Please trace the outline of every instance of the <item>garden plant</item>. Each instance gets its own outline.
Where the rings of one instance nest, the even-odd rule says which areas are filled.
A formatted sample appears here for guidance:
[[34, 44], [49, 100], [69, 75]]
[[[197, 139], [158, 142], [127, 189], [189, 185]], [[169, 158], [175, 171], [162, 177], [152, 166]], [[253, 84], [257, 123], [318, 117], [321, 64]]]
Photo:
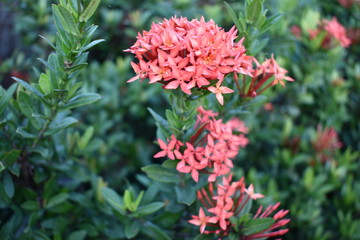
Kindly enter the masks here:
[[9, 47], [0, 51], [0, 239], [53, 239], [57, 240], [108, 239], [320, 239], [360, 239], [360, 172], [360, 126], [358, 122], [360, 98], [360, 2], [356, 0], [326, 1], [296, 0], [253, 0], [231, 1], [181, 0], [169, 1], [61, 0], [55, 3], [45, 0], [3, 0], [0, 4], [0, 42]]

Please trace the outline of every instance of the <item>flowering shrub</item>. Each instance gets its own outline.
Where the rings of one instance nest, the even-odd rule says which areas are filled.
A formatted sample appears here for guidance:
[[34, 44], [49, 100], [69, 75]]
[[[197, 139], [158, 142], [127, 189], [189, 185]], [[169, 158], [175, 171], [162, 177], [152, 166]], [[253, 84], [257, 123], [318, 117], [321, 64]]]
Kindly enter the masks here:
[[[359, 105], [360, 79], [358, 17], [360, 8], [357, 1], [271, 1], [253, 0], [228, 2], [195, 0], [161, 0], [143, 1], [91, 0], [77, 1], [63, 0], [52, 6], [43, 1], [20, 1], [2, 0], [0, 4], [0, 43], [4, 46], [0, 53], [0, 239], [65, 239], [69, 240], [100, 239], [181, 239], [185, 240], [218, 239], [358, 239], [360, 226], [359, 149]], [[270, 86], [286, 84], [286, 88]], [[129, 79], [139, 82], [128, 84]]]
[[[222, 106], [224, 102], [222, 94], [235, 92], [228, 87], [222, 86], [224, 79], [227, 74], [233, 73], [238, 86], [237, 73], [247, 76], [254, 77], [247, 96], [255, 96], [258, 89], [271, 77], [275, 75], [274, 81], [263, 89], [262, 92], [268, 87], [279, 82], [284, 86], [283, 79], [292, 81], [291, 77], [285, 77], [286, 70], [279, 67], [273, 57], [260, 65], [254, 57], [247, 56], [245, 47], [242, 45], [244, 38], [235, 44], [237, 30], [233, 26], [228, 33], [217, 26], [212, 20], [206, 23], [203, 17], [199, 20], [196, 19], [189, 21], [185, 18], [178, 18], [174, 17], [169, 20], [165, 19], [162, 23], [152, 24], [150, 31], [144, 31], [142, 35], [139, 32], [136, 43], [126, 51], [133, 53], [139, 61], [138, 65], [132, 61], [132, 66], [137, 75], [127, 82], [148, 78], [150, 83], [161, 82], [165, 89], [175, 89], [179, 88], [186, 94], [192, 94], [191, 89], [195, 87], [199, 91], [204, 92], [209, 91], [216, 94], [217, 99]], [[253, 62], [258, 64], [259, 68], [253, 69]], [[257, 82], [255, 87], [253, 82]], [[262, 78], [258, 79], [261, 74]], [[244, 84], [243, 91], [246, 87]]]
[[[149, 79], [149, 83], [162, 83], [164, 89], [175, 89], [180, 88], [181, 92], [171, 94], [177, 104], [173, 105], [173, 112], [179, 112], [183, 115], [194, 111], [197, 104], [185, 102], [190, 100], [182, 92], [192, 97], [193, 101], [199, 101], [197, 98], [207, 96], [206, 91], [214, 92], [219, 104], [224, 105], [223, 93], [233, 93], [233, 90], [222, 85], [227, 74], [233, 73], [234, 81], [241, 97], [253, 97], [263, 92], [269, 87], [278, 83], [285, 86], [282, 80], [293, 81], [293, 79], [284, 75], [288, 72], [279, 66], [273, 56], [260, 65], [254, 57], [245, 55], [246, 50], [243, 44], [244, 38], [235, 44], [236, 35], [235, 26], [227, 33], [217, 26], [213, 21], [205, 22], [204, 18], [189, 21], [185, 18], [177, 18], [173, 17], [158, 24], [153, 24], [150, 30], [138, 35], [136, 43], [126, 51], [133, 53], [139, 61], [138, 64], [131, 62], [132, 67], [137, 75], [127, 82], [132, 82], [138, 79]], [[240, 149], [247, 145], [248, 139], [243, 135], [249, 131], [244, 124], [237, 118], [233, 118], [224, 124], [223, 119], [215, 119], [218, 114], [210, 110], [206, 110], [201, 106], [197, 108], [198, 114], [192, 131], [181, 125], [172, 126], [175, 130], [170, 128], [168, 132], [173, 133], [164, 140], [157, 138], [161, 151], [155, 154], [154, 158], [167, 157], [171, 160], [176, 160], [176, 170], [181, 173], [190, 173], [193, 180], [199, 182], [199, 172], [210, 174], [207, 178], [211, 195], [207, 195], [205, 189], [199, 190], [197, 195], [212, 216], [207, 216], [201, 207], [199, 211], [199, 215], [189, 222], [200, 226], [200, 233], [215, 234], [218, 238], [230, 235], [248, 239], [283, 235], [287, 230], [270, 231], [286, 224], [289, 220], [276, 221], [284, 216], [288, 211], [282, 211], [274, 216], [274, 221], [263, 229], [252, 230], [252, 234], [239, 230], [236, 224], [231, 223], [230, 218], [243, 217], [239, 214], [250, 198], [255, 199], [264, 196], [259, 193], [255, 194], [251, 184], [246, 190], [243, 181], [230, 184], [232, 176], [230, 172], [234, 165], [231, 159], [236, 157]], [[261, 206], [253, 219], [266, 217], [279, 206], [268, 206], [266, 211], [260, 215]], [[218, 177], [229, 174], [229, 178], [223, 177], [223, 185], [216, 185], [218, 195], [214, 195], [212, 182], [216, 181]], [[167, 117], [174, 122], [180, 122], [179, 116], [169, 113]], [[238, 74], [243, 74], [244, 80], [241, 89], [238, 79]], [[158, 179], [145, 166], [144, 171], [155, 180]], [[183, 102], [188, 108], [179, 111], [180, 106], [177, 102]], [[204, 231], [207, 225], [219, 228], [211, 231]], [[245, 79], [247, 75], [252, 78], [250, 84], [246, 84]], [[244, 191], [249, 196], [244, 198]], [[165, 129], [170, 127], [163, 123]], [[270, 83], [263, 86], [271, 78]], [[246, 220], [245, 225], [252, 221]], [[160, 117], [153, 113], [156, 119]], [[257, 68], [253, 68], [256, 62]]]

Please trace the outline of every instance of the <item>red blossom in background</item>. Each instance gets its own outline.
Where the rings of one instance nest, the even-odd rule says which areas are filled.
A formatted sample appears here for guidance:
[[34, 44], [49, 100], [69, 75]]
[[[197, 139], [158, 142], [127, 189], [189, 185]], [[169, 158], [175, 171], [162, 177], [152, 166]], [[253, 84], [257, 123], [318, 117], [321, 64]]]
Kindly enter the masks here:
[[338, 1], [343, 7], [348, 8], [352, 6], [354, 4], [360, 4], [360, 0], [338, 0]]
[[[242, 178], [236, 182], [232, 182], [232, 176], [231, 174], [227, 177], [222, 177], [222, 184], [217, 184], [215, 190], [213, 184], [214, 183], [209, 183], [208, 188], [203, 188], [197, 192], [197, 196], [204, 208], [200, 208], [199, 216], [191, 216], [194, 218], [188, 221], [195, 225], [200, 225], [200, 232], [204, 234], [210, 234], [214, 233], [222, 237], [227, 236], [233, 229], [234, 225], [230, 220], [231, 216], [239, 217], [242, 211], [249, 202], [251, 198], [256, 199], [264, 196], [262, 194], [254, 193], [253, 185], [250, 185], [247, 190], [245, 186], [244, 178]], [[240, 238], [245, 240], [258, 239], [269, 237], [280, 236], [286, 233], [289, 229], [278, 229], [291, 221], [288, 219], [283, 219], [289, 211], [287, 210], [280, 210], [272, 216], [273, 221], [271, 225], [267, 228], [258, 232], [243, 236]], [[262, 205], [252, 219], [267, 218], [279, 207], [280, 203], [267, 207], [262, 213]]]
[[[272, 55], [270, 59], [266, 59], [261, 65], [256, 60], [257, 67], [254, 72], [249, 86], [246, 90], [246, 83], [243, 83], [243, 87], [241, 91], [243, 96], [250, 97], [255, 97], [260, 94], [273, 85], [280, 84], [285, 87], [283, 80], [290, 81], [295, 81], [290, 77], [285, 75], [289, 72], [285, 69], [280, 67]], [[270, 83], [269, 81], [270, 78]]]
[[341, 148], [343, 144], [339, 141], [337, 133], [333, 128], [323, 128], [320, 124], [317, 129], [317, 133], [316, 137], [313, 141], [312, 144], [314, 148], [315, 151], [320, 155], [322, 162], [325, 162], [328, 158], [329, 160], [329, 155], [335, 151], [336, 150]]
[[222, 93], [231, 93], [231, 89], [221, 86], [225, 75], [234, 72], [251, 76], [253, 71], [253, 57], [245, 55], [246, 50], [242, 44], [243, 39], [235, 44], [237, 30], [233, 27], [227, 32], [223, 29], [217, 26], [212, 20], [205, 22], [204, 18], [189, 20], [183, 17], [179, 18], [174, 17], [169, 20], [164, 19], [164, 21], [157, 24], [153, 23], [150, 30], [138, 34], [136, 43], [125, 51], [133, 53], [139, 61], [139, 63], [130, 63], [137, 75], [127, 82], [131, 82], [137, 79], [141, 79], [150, 78], [149, 83], [159, 82], [163, 84], [165, 89], [175, 89], [180, 88], [185, 94], [191, 94], [191, 89], [196, 88], [210, 91], [216, 93], [217, 98], [221, 104], [223, 104]]
[[334, 16], [332, 20], [324, 20], [319, 24], [318, 28], [313, 30], [309, 30], [309, 35], [311, 40], [318, 36], [321, 32], [325, 31], [327, 33], [326, 34], [321, 44], [323, 48], [327, 49], [331, 48], [333, 40], [337, 41], [342, 47], [346, 48], [350, 46], [351, 42], [350, 38], [348, 38], [346, 31], [346, 30], [337, 20]]
[[211, 111], [199, 107], [198, 110], [197, 121], [195, 125], [195, 132], [188, 142], [182, 143], [173, 136], [166, 143], [162, 140], [158, 139], [161, 151], [154, 155], [155, 158], [164, 157], [166, 156], [173, 160], [175, 159], [180, 160], [177, 165], [176, 169], [180, 172], [185, 173], [190, 173], [194, 181], [198, 182], [199, 176], [199, 172], [209, 173], [208, 181], [212, 182], [216, 180], [217, 177], [228, 174], [233, 166], [232, 160], [238, 153], [241, 148], [247, 146], [248, 140], [243, 134], [248, 132], [248, 130], [243, 122], [236, 118], [231, 119], [229, 122], [225, 123], [215, 118], [217, 114]]

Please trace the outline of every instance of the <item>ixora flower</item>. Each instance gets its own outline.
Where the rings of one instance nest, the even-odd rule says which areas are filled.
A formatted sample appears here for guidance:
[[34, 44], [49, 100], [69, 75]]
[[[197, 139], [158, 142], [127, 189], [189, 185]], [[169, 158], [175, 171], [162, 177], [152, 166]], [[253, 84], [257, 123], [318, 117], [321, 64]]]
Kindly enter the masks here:
[[191, 89], [195, 88], [215, 93], [219, 102], [223, 104], [223, 95], [234, 91], [222, 85], [225, 75], [232, 73], [237, 73], [252, 76], [253, 71], [253, 60], [254, 58], [245, 54], [246, 50], [242, 44], [243, 39], [236, 43], [234, 41], [237, 37], [237, 31], [234, 26], [227, 32], [223, 29], [219, 27], [211, 20], [206, 22], [202, 16], [200, 20], [194, 19], [190, 21], [186, 18], [182, 17], [173, 17], [157, 24], [153, 23], [150, 30], [138, 34], [136, 43], [125, 51], [133, 53], [138, 60], [138, 63], [131, 63], [136, 75], [127, 82], [131, 82], [140, 79], [149, 79], [149, 83], [161, 83], [165, 89], [175, 89], [180, 88], [185, 94], [191, 94]]
[[337, 21], [336, 17], [333, 17], [332, 20], [323, 20], [319, 25], [317, 29], [313, 30], [309, 30], [309, 35], [311, 40], [317, 37], [321, 32], [325, 31], [326, 33], [325, 37], [324, 37], [322, 42], [321, 45], [323, 48], [328, 49], [332, 46], [333, 42], [333, 40], [337, 41], [342, 47], [346, 48], [350, 46], [351, 42], [350, 38], [347, 37], [346, 29]]
[[229, 233], [236, 231], [240, 235], [239, 239], [249, 240], [254, 239], [260, 239], [269, 237], [280, 236], [286, 233], [289, 229], [279, 229], [291, 220], [282, 218], [290, 211], [286, 210], [280, 210], [271, 217], [268, 217], [279, 207], [280, 203], [268, 206], [264, 211], [262, 211], [263, 207], [261, 205], [260, 207], [250, 221], [257, 221], [256, 219], [265, 219], [267, 223], [263, 229], [255, 229], [258, 231], [243, 231], [247, 227], [246, 223], [237, 224], [232, 220], [230, 218], [240, 219], [245, 214], [249, 214], [244, 211], [252, 198], [254, 200], [265, 196], [259, 193], [254, 193], [254, 188], [252, 184], [247, 188], [245, 186], [244, 178], [239, 179], [241, 181], [233, 182], [231, 173], [228, 177], [222, 177], [222, 184], [217, 184], [215, 190], [213, 183], [209, 183], [208, 188], [203, 188], [197, 192], [197, 197], [204, 207], [199, 209], [199, 216], [193, 215], [189, 223], [200, 226], [200, 232], [203, 234], [215, 234], [221, 237], [228, 236]]
[[257, 67], [254, 72], [251, 80], [250, 85], [246, 90], [245, 87], [245, 83], [242, 90], [242, 96], [249, 97], [255, 97], [263, 92], [271, 86], [279, 84], [285, 87], [285, 84], [283, 80], [289, 81], [291, 82], [295, 80], [290, 77], [286, 75], [288, 71], [280, 66], [279, 65], [274, 58], [273, 54], [270, 59], [265, 59], [265, 61], [261, 64], [256, 61]]
[[236, 118], [234, 118], [225, 123], [220, 119], [218, 120], [215, 118], [217, 114], [199, 107], [198, 110], [197, 121], [195, 125], [195, 132], [188, 142], [182, 143], [173, 135], [168, 139], [166, 144], [163, 140], [158, 139], [158, 142], [162, 150], [153, 156], [156, 158], [166, 156], [170, 159], [179, 161], [176, 168], [179, 172], [186, 173], [190, 173], [194, 181], [198, 182], [199, 176], [199, 172], [203, 172], [209, 174], [208, 181], [214, 182], [218, 176], [228, 174], [233, 166], [232, 158], [234, 158], [238, 153], [241, 147], [245, 147], [249, 140], [243, 135], [248, 132], [248, 130], [243, 122]]
[[335, 151], [336, 150], [342, 147], [343, 144], [339, 141], [337, 133], [333, 128], [324, 128], [320, 125], [318, 125], [317, 130], [317, 134], [315, 138], [312, 143], [314, 150], [318, 153], [320, 157], [322, 162], [324, 162], [329, 159], [329, 155]]

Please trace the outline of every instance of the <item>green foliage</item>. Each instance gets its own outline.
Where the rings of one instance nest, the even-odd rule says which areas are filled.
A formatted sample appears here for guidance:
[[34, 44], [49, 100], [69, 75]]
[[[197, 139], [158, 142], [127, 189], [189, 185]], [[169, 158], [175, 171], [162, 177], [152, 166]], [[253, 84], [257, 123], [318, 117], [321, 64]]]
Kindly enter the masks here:
[[[246, 176], [247, 182], [253, 182], [266, 197], [260, 201], [263, 205], [281, 201], [283, 209], [290, 209], [290, 224], [286, 239], [357, 239], [359, 235], [360, 187], [359, 170], [360, 132], [359, 120], [360, 86], [359, 44], [355, 43], [346, 50], [336, 45], [328, 49], [321, 48], [325, 33], [309, 39], [308, 30], [315, 29], [319, 20], [335, 16], [347, 29], [359, 27], [357, 20], [359, 5], [345, 8], [335, 2], [320, 1], [270, 0], [227, 1], [203, 1], [187, 0], [167, 1], [63, 0], [51, 7], [48, 1], [22, 1], [17, 7], [9, 0], [1, 2], [0, 9], [10, 9], [16, 16], [12, 21], [14, 27], [7, 35], [17, 34], [17, 50], [10, 56], [0, 56], [0, 232], [0, 239], [213, 239], [214, 237], [195, 237], [199, 230], [187, 222], [196, 211], [196, 191], [205, 185], [206, 180], [201, 178], [198, 184], [189, 185], [189, 176], [180, 174], [174, 170], [177, 162], [170, 160], [163, 162], [151, 156], [160, 149], [152, 142], [158, 137], [164, 140], [173, 133], [186, 139], [192, 136], [196, 104], [197, 100], [210, 107], [213, 99], [206, 97], [181, 101], [171, 96], [166, 99], [158, 86], [141, 84], [125, 84], [134, 73], [130, 68], [130, 59], [122, 53], [134, 40], [137, 32], [148, 28], [151, 23], [176, 14], [191, 18], [205, 15], [206, 19], [213, 18], [218, 25], [228, 29], [235, 24], [240, 40], [243, 36], [247, 54], [262, 59], [274, 53], [278, 61], [296, 81], [283, 89], [271, 90], [249, 102], [234, 96], [227, 96], [225, 108], [215, 110], [228, 119], [232, 116], [240, 116], [248, 125], [250, 142], [237, 158], [234, 177]], [[318, 124], [336, 129], [343, 147], [331, 153], [324, 163], [312, 146]], [[270, 218], [252, 219], [250, 214], [254, 203], [250, 200], [238, 219], [232, 219], [248, 234], [266, 229], [274, 221]], [[300, 26], [302, 35], [298, 39], [289, 30], [294, 25]], [[229, 235], [229, 239], [238, 239], [237, 233]], [[265, 101], [271, 103], [272, 108], [264, 108]]]

